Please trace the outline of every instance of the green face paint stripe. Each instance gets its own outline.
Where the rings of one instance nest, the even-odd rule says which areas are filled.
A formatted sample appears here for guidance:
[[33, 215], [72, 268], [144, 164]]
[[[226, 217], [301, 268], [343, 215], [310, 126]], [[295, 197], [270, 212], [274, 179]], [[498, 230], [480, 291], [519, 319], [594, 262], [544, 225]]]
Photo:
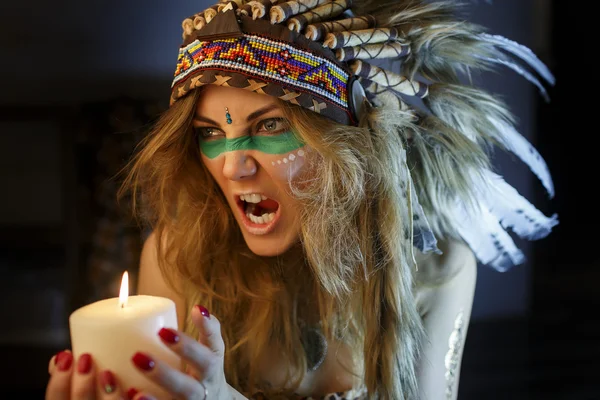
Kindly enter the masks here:
[[203, 154], [210, 159], [216, 158], [217, 156], [225, 151], [226, 139], [222, 138], [223, 139], [219, 139], [207, 141], [200, 139], [200, 148]]
[[267, 154], [284, 154], [292, 151], [304, 146], [303, 142], [299, 140], [293, 132], [289, 131], [279, 135], [269, 136], [245, 136], [233, 139], [229, 139], [223, 138], [214, 140], [200, 141], [200, 149], [205, 156], [211, 159], [215, 158], [223, 152], [242, 150], [257, 150]]
[[232, 139], [226, 139], [225, 152], [241, 150], [248, 150], [252, 149], [254, 139], [250, 136], [243, 136], [238, 138]]

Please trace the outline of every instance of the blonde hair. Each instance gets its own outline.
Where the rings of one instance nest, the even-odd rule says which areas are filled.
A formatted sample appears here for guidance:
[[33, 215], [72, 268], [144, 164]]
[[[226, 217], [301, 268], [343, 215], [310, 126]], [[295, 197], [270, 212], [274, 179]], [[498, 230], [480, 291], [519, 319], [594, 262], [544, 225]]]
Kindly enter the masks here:
[[[266, 354], [275, 354], [273, 348], [292, 366], [286, 380], [292, 391], [302, 381], [307, 362], [300, 339], [299, 319], [311, 320], [311, 315], [305, 315], [307, 303], [313, 298], [317, 304], [307, 304], [316, 310], [324, 333], [330, 339], [341, 340], [356, 352], [348, 369], [363, 381], [372, 397], [391, 399], [415, 398], [417, 391], [415, 364], [423, 331], [413, 296], [413, 266], [408, 261], [410, 241], [402, 218], [403, 194], [399, 184], [400, 169], [405, 167], [398, 156], [403, 147], [398, 125], [378, 126], [379, 114], [372, 110], [359, 127], [341, 125], [298, 107], [280, 103], [294, 130], [310, 150], [308, 173], [290, 184], [290, 192], [299, 200], [302, 210], [300, 244], [305, 259], [293, 268], [285, 265], [285, 256], [266, 259], [252, 254], [246, 246], [227, 202], [202, 162], [190, 126], [199, 91], [194, 91], [166, 111], [151, 134], [141, 144], [122, 188], [133, 190], [134, 206], [157, 233], [159, 265], [166, 282], [185, 296], [188, 305], [203, 304], [220, 319], [226, 347], [225, 368], [228, 383], [246, 393], [261, 390], [270, 394], [288, 394], [280, 388], [263, 387], [259, 367]], [[189, 317], [184, 330], [196, 336]], [[410, 121], [399, 112], [396, 121]]]
[[[433, 82], [423, 103], [430, 111], [416, 121], [412, 113], [387, 108], [368, 109], [358, 127], [339, 125], [312, 112], [281, 102], [281, 106], [294, 129], [311, 150], [309, 173], [290, 183], [290, 192], [302, 205], [300, 244], [302, 260], [294, 262], [288, 254], [272, 258], [259, 258], [248, 249], [226, 200], [200, 159], [198, 147], [189, 127], [200, 91], [195, 90], [173, 104], [139, 148], [122, 189], [132, 188], [143, 219], [150, 223], [157, 235], [159, 266], [166, 281], [185, 296], [188, 305], [202, 303], [220, 319], [226, 347], [225, 370], [228, 383], [247, 394], [261, 389], [270, 395], [287, 395], [285, 389], [265, 387], [260, 380], [260, 365], [267, 354], [280, 354], [291, 367], [287, 376], [287, 386], [292, 392], [302, 381], [307, 362], [300, 339], [299, 321], [320, 322], [327, 338], [345, 341], [354, 352], [350, 369], [366, 386], [371, 398], [400, 400], [418, 398], [415, 365], [424, 333], [414, 296], [417, 285], [445, 280], [421, 270], [417, 277], [410, 256], [412, 240], [400, 176], [408, 169], [427, 218], [437, 239], [460, 237], [452, 225], [451, 209], [456, 200], [468, 203], [473, 199], [476, 175], [490, 166], [487, 152], [502, 136], [492, 121], [513, 122], [504, 105], [494, 97], [472, 87], [460, 84], [459, 73], [487, 67], [482, 57], [492, 50], [479, 36], [480, 27], [454, 20], [454, 1], [428, 3], [408, 0], [384, 4], [376, 0], [362, 2], [363, 11], [375, 13], [380, 26], [399, 26], [411, 46], [411, 55], [402, 63], [407, 77], [418, 73]], [[189, 318], [184, 329], [193, 335], [197, 335]], [[306, 309], [318, 312], [318, 320], [312, 320]], [[457, 271], [440, 271], [446, 278]]]

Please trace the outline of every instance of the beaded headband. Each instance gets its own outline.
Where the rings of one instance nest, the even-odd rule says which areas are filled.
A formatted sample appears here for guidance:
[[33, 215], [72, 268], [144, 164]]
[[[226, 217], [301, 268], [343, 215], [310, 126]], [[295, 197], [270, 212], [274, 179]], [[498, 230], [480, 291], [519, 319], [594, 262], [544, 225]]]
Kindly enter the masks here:
[[337, 61], [331, 51], [282, 26], [276, 28], [267, 21], [249, 17], [235, 11], [232, 6], [215, 14], [210, 23], [196, 30], [186, 41], [179, 52], [172, 93], [172, 103], [191, 90], [206, 84], [235, 87], [273, 96], [323, 115], [343, 124], [353, 124], [357, 122], [353, 105], [348, 102], [354, 79], [348, 68]]
[[[473, 146], [484, 148], [486, 144], [499, 144], [525, 162], [552, 196], [554, 190], [548, 167], [533, 146], [514, 129], [508, 112], [500, 102], [482, 91], [460, 82], [459, 72], [495, 66], [508, 67], [536, 85], [543, 96], [548, 97], [545, 84], [554, 85], [554, 76], [530, 49], [503, 37], [484, 33], [473, 25], [453, 20], [450, 1], [396, 0], [389, 10], [377, 5], [378, 1], [340, 0], [221, 0], [222, 2], [184, 20], [182, 24], [184, 41], [179, 53], [172, 89], [171, 104], [195, 88], [208, 84], [240, 88], [276, 97], [292, 104], [298, 105], [345, 125], [358, 124], [367, 103], [376, 108], [404, 111], [412, 128], [401, 129], [400, 134], [411, 151], [402, 155], [406, 168], [399, 180], [408, 200], [405, 218], [414, 246], [425, 252], [437, 250], [435, 237], [451, 231], [462, 238], [473, 250], [480, 261], [499, 270], [504, 270], [523, 261], [523, 255], [505, 229], [511, 228], [520, 237], [536, 239], [548, 234], [557, 221], [555, 216], [546, 217], [500, 177], [474, 161], [467, 162], [459, 149], [443, 147], [453, 143], [439, 139], [461, 135]], [[452, 171], [461, 184], [424, 172], [417, 180], [418, 168], [408, 168], [408, 157], [414, 157], [424, 164], [421, 169]], [[469, 189], [474, 207], [466, 207], [459, 190], [450, 185]], [[411, 146], [415, 135], [426, 141], [445, 143], [438, 146]], [[394, 71], [376, 65], [389, 60], [396, 61]], [[353, 9], [361, 9], [364, 15], [356, 15]], [[461, 160], [461, 164], [451, 164], [449, 160]], [[438, 181], [424, 185], [426, 179]], [[440, 157], [442, 147], [448, 154]], [[435, 190], [445, 190], [443, 197]]]
[[[356, 121], [356, 111], [365, 94], [376, 106], [390, 103], [390, 98], [403, 109], [409, 109], [405, 103], [411, 103], [411, 97], [422, 98], [428, 95], [427, 82], [379, 68], [364, 61], [388, 59], [400, 60], [411, 56], [411, 43], [404, 39], [400, 29], [377, 19], [373, 15], [355, 16], [351, 10], [353, 0], [297, 0], [285, 2], [278, 0], [221, 0], [221, 3], [184, 20], [182, 24], [184, 43], [180, 50], [172, 88], [171, 104], [194, 88], [207, 84], [236, 87], [274, 96], [324, 115], [344, 124]], [[543, 96], [547, 98], [545, 87], [536, 76], [526, 69], [531, 68], [551, 85], [555, 82], [553, 76], [531, 51], [523, 46], [500, 36], [480, 33], [477, 37], [486, 47], [478, 57], [483, 61], [499, 64], [510, 68], [522, 75], [538, 87]], [[355, 85], [353, 79], [358, 79], [362, 85]]]

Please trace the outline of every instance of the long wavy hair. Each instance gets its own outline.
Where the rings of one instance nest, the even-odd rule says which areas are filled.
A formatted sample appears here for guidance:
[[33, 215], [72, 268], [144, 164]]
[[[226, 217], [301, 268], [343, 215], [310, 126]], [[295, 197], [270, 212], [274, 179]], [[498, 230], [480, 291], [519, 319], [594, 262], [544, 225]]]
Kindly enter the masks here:
[[[459, 84], [459, 73], [467, 68], [486, 67], [473, 55], [488, 51], [476, 37], [479, 27], [453, 21], [453, 2], [427, 4], [419, 1], [398, 1], [392, 11], [374, 6], [370, 9], [387, 13], [385, 25], [401, 26], [415, 48], [414, 56], [406, 62], [406, 68], [441, 83], [432, 85], [427, 103], [433, 114], [416, 121], [413, 114], [397, 110], [368, 108], [358, 127], [340, 125], [302, 108], [280, 103], [295, 132], [312, 151], [306, 174], [289, 184], [290, 192], [301, 204], [301, 231], [296, 252], [268, 258], [255, 256], [246, 245], [228, 203], [201, 160], [197, 143], [190, 126], [201, 89], [193, 91], [165, 111], [131, 162], [123, 189], [133, 191], [134, 208], [157, 235], [159, 267], [165, 280], [185, 297], [189, 307], [202, 303], [220, 319], [226, 347], [225, 370], [228, 383], [249, 395], [260, 390], [271, 396], [285, 396], [296, 389], [305, 375], [307, 361], [301, 342], [301, 324], [319, 324], [327, 339], [345, 342], [354, 354], [348, 368], [367, 389], [371, 398], [402, 400], [418, 398], [415, 366], [424, 334], [414, 295], [419, 278], [411, 261], [412, 244], [400, 179], [403, 169], [409, 168], [425, 212], [437, 237], [456, 236], [445, 212], [450, 201], [472, 199], [473, 172], [488, 166], [487, 146], [494, 143], [489, 115], [501, 120], [511, 119], [501, 102], [474, 88]], [[290, 367], [286, 377], [286, 389], [266, 386], [261, 380], [261, 366], [270, 354], [279, 354]], [[197, 335], [188, 315], [185, 331]], [[408, 165], [401, 159], [406, 149]]]
[[[377, 126], [378, 113], [373, 110], [358, 128], [340, 125], [301, 108], [281, 102], [281, 107], [294, 130], [311, 151], [307, 173], [290, 184], [290, 192], [301, 204], [301, 232], [298, 245], [303, 256], [295, 260], [284, 257], [261, 258], [251, 253], [246, 245], [230, 208], [216, 183], [201, 161], [199, 150], [191, 129], [191, 122], [200, 90], [175, 103], [163, 114], [152, 133], [141, 143], [122, 188], [133, 190], [134, 207], [157, 235], [159, 266], [166, 281], [183, 295], [189, 304], [203, 304], [220, 319], [226, 347], [225, 368], [228, 383], [246, 393], [261, 390], [265, 392], [287, 394], [282, 388], [263, 387], [259, 366], [275, 349], [291, 367], [287, 377], [288, 389], [293, 391], [304, 377], [307, 361], [301, 342], [300, 323], [319, 323], [328, 339], [342, 341], [355, 351], [349, 370], [367, 386], [369, 393], [381, 398], [414, 398], [416, 391], [415, 363], [423, 332], [413, 295], [413, 265], [408, 261], [409, 245], [401, 208], [405, 206], [398, 179], [402, 165], [398, 154], [405, 147], [397, 130], [411, 119], [399, 112], [396, 125]], [[189, 317], [184, 330], [196, 336]]]

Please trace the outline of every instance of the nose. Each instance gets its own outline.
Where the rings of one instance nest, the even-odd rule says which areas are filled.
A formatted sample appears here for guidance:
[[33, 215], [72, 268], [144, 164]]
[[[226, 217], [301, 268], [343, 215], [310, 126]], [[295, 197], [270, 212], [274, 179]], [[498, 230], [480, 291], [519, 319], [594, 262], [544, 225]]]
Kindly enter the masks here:
[[223, 169], [223, 173], [226, 178], [230, 180], [241, 180], [255, 175], [257, 170], [257, 165], [256, 160], [247, 154], [247, 152], [243, 150], [236, 151], [229, 151], [224, 154], [225, 158]]

